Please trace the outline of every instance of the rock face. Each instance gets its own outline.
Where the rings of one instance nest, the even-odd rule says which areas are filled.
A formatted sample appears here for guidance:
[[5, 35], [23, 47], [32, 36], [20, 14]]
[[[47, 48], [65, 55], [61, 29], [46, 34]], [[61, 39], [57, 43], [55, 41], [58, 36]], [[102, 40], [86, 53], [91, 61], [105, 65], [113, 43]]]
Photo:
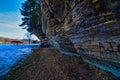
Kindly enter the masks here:
[[86, 55], [94, 57], [103, 59], [107, 59], [111, 60], [120, 61], [120, 1], [118, 0], [41, 0], [41, 5], [43, 17], [43, 30], [46, 34], [52, 44], [58, 49], [72, 52], [76, 52], [82, 55]]

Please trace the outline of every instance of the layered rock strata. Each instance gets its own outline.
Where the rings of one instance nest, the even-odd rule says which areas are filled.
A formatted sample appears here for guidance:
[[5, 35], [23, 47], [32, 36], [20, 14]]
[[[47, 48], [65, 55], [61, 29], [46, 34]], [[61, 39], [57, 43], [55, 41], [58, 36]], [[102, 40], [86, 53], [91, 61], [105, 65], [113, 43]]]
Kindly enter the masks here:
[[110, 60], [115, 61], [120, 61], [120, 1], [118, 0], [41, 0], [41, 5], [43, 18], [43, 30], [46, 34], [52, 44], [58, 49], [72, 52], [76, 52], [80, 54], [87, 55], [93, 57]]

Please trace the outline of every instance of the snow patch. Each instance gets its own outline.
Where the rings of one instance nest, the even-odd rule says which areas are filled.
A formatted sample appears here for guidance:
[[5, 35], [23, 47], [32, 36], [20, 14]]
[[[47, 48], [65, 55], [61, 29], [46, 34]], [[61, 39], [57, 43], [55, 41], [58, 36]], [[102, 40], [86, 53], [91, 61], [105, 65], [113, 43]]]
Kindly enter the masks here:
[[[94, 63], [86, 59], [84, 59], [84, 62], [86, 62], [90, 64], [99, 68], [108, 72], [110, 72], [117, 77], [120, 77], [120, 69], [112, 67], [111, 65], [111, 67], [109, 66], [104, 65], [99, 63], [100, 62], [94, 61]], [[109, 63], [108, 62], [108, 64], [109, 64]]]
[[40, 44], [22, 44], [18, 45], [8, 44], [0, 44], [0, 77], [7, 73], [10, 69], [10, 67], [14, 65], [16, 62], [17, 61], [21, 59], [23, 59], [27, 56], [24, 55], [29, 55], [31, 51], [31, 47], [38, 46], [40, 46]]

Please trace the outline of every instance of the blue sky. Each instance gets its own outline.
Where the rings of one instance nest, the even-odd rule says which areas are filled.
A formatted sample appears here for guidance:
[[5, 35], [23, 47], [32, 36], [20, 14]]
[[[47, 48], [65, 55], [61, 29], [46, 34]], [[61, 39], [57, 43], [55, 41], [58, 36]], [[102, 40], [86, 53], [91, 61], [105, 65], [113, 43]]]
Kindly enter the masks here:
[[0, 0], [0, 37], [15, 38], [19, 38], [20, 39], [25, 38], [25, 33], [27, 33], [27, 31], [20, 28], [19, 25], [22, 23], [21, 18], [22, 17], [19, 10], [20, 7], [22, 2], [26, 1], [24, 0]]

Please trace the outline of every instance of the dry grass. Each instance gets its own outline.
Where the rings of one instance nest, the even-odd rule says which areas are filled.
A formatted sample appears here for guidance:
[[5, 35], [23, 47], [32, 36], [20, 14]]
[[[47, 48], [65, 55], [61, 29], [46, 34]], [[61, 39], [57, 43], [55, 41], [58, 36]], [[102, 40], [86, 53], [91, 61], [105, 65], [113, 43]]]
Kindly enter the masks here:
[[117, 80], [111, 77], [106, 73], [105, 72], [95, 68], [89, 65], [78, 58], [72, 56], [68, 56], [63, 54], [61, 54], [57, 51], [53, 49], [45, 48], [39, 48], [41, 49], [34, 50], [32, 54], [27, 58], [23, 64], [18, 67], [13, 69], [9, 74], [10, 76], [7, 77], [6, 80]]

